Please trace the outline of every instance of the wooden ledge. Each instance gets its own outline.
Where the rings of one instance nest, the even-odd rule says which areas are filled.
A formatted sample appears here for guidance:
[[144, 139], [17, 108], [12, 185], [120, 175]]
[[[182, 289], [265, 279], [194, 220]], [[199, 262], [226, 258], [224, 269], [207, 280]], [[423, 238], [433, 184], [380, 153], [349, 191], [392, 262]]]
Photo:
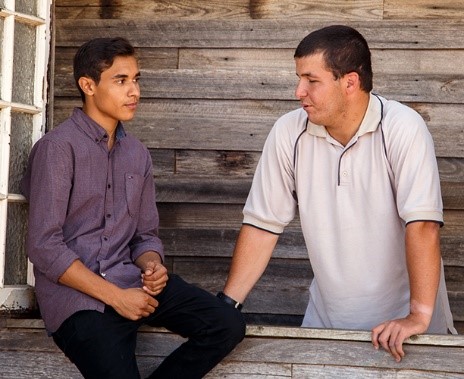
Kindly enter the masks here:
[[[400, 377], [437, 379], [450, 378], [464, 378], [464, 335], [420, 335], [407, 340], [405, 348], [406, 356], [399, 364], [383, 349], [375, 350], [370, 342], [370, 331], [356, 331], [249, 325], [244, 339], [231, 354], [224, 359], [206, 378], [210, 379], [229, 378], [261, 379], [322, 377], [327, 378], [352, 377], [373, 379], [378, 378], [396, 379]], [[0, 324], [0, 378], [15, 379], [29, 377], [64, 377], [72, 379], [83, 378], [77, 370], [46, 335], [42, 319], [10, 319], [2, 318]], [[145, 327], [141, 328], [138, 334], [136, 356], [141, 373], [144, 378], [155, 369], [159, 363], [185, 340], [163, 328]]]
[[[264, 337], [275, 338], [298, 339], [335, 340], [344, 341], [371, 342], [371, 335], [370, 331], [353, 330], [308, 328], [260, 325], [247, 325], [246, 332], [246, 337]], [[418, 345], [447, 346], [464, 347], [464, 335], [444, 335], [424, 334], [422, 335], [413, 336], [405, 341], [405, 344]], [[45, 329], [42, 319], [6, 319], [5, 326], [7, 328], [38, 329]], [[151, 333], [171, 333], [164, 328], [159, 328], [144, 326], [139, 329], [139, 332]]]

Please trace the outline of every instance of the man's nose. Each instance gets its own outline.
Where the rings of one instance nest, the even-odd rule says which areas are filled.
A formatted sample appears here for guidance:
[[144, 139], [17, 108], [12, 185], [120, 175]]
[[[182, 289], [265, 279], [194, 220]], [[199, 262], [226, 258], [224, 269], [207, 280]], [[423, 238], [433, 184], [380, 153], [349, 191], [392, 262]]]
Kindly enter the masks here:
[[308, 93], [307, 94], [307, 90], [301, 80], [300, 80], [297, 85], [295, 90], [295, 94], [296, 98], [300, 99], [306, 97]]

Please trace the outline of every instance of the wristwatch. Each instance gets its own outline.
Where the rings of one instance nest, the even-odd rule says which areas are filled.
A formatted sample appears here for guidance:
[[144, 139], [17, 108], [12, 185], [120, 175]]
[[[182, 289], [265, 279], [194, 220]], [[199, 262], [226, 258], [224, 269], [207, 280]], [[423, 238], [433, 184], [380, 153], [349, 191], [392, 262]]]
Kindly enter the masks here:
[[241, 310], [243, 306], [242, 304], [236, 301], [230, 297], [226, 295], [225, 295], [222, 291], [217, 293], [217, 297], [229, 305], [230, 305], [239, 310]]

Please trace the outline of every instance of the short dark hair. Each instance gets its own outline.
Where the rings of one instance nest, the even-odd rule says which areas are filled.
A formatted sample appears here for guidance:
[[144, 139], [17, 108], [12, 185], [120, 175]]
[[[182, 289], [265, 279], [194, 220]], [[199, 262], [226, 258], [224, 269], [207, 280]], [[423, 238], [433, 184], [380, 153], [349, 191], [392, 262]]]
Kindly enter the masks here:
[[90, 78], [98, 84], [100, 80], [102, 72], [112, 66], [115, 58], [119, 56], [135, 56], [135, 49], [127, 39], [120, 37], [116, 37], [114, 38], [97, 38], [90, 40], [79, 47], [74, 57], [73, 67], [75, 83], [80, 93], [83, 102], [85, 102], [85, 95], [78, 83], [79, 78], [84, 77]]
[[360, 78], [361, 87], [365, 92], [370, 92], [373, 86], [372, 81], [373, 77], [370, 50], [364, 37], [356, 29], [343, 25], [332, 25], [312, 32], [305, 37], [299, 44], [294, 55], [295, 58], [301, 58], [315, 54], [322, 53], [327, 67], [333, 74], [337, 80], [350, 72], [357, 72]]

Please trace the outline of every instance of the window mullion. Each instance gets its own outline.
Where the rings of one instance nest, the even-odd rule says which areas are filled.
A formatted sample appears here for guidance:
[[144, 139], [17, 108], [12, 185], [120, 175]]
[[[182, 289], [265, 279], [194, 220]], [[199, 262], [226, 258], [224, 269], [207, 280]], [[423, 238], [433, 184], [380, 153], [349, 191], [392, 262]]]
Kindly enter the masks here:
[[[11, 123], [11, 105], [1, 109], [0, 114], [0, 210], [0, 288], [4, 288], [5, 274], [6, 229], [7, 215], [8, 193], [9, 164]], [[13, 57], [14, 51], [14, 36], [15, 20], [13, 15], [5, 15], [3, 22], [3, 38], [1, 46], [1, 52], [2, 56], [1, 65], [1, 72], [2, 76], [0, 92], [2, 100], [8, 103], [12, 100]], [[14, 11], [14, 2], [8, 1], [4, 4], [9, 7]]]

